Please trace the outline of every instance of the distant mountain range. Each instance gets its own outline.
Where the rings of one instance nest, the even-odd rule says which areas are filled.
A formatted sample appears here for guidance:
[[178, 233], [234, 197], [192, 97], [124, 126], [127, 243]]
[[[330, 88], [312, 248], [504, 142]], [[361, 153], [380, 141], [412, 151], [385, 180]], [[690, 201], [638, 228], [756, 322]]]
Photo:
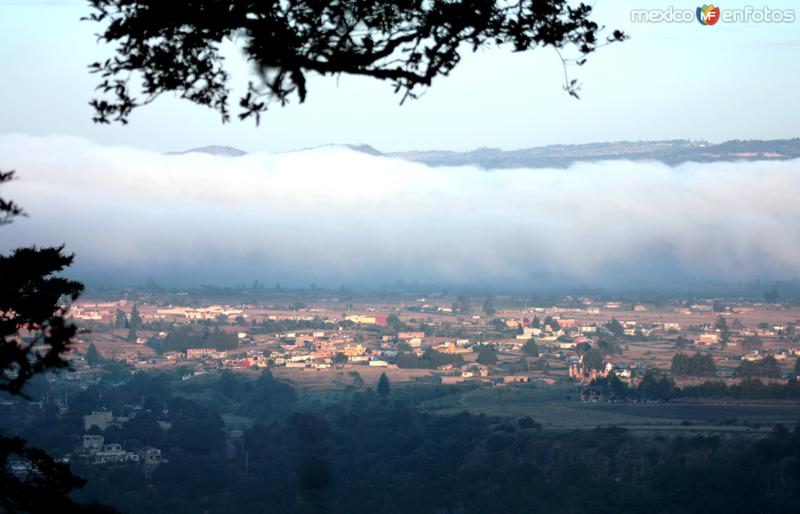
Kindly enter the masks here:
[[[436, 150], [428, 151], [382, 152], [368, 145], [324, 145], [343, 147], [371, 155], [398, 158], [434, 166], [456, 166], [471, 165], [489, 169], [508, 168], [534, 168], [551, 167], [564, 168], [576, 162], [620, 159], [639, 160], [653, 160], [672, 165], [690, 161], [703, 162], [745, 160], [778, 160], [800, 158], [800, 138], [779, 140], [733, 140], [718, 144], [701, 141], [679, 140], [657, 141], [627, 141], [570, 145], [552, 145], [515, 150], [504, 150], [493, 148], [481, 148], [467, 152], [443, 151]], [[169, 152], [174, 155], [196, 152], [215, 155], [234, 156], [246, 155], [244, 151], [228, 146], [207, 146], [182, 152]]]
[[206, 146], [183, 151], [179, 151], [167, 152], [166, 155], [183, 155], [191, 153], [200, 153], [221, 156], [235, 157], [245, 155], [247, 154], [247, 152], [230, 146], [214, 145]]

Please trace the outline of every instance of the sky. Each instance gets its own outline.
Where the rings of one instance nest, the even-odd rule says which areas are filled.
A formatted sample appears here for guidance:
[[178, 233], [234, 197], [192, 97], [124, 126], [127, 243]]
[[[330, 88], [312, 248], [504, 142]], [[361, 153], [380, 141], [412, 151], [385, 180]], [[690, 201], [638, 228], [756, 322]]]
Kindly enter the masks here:
[[[555, 144], [621, 140], [698, 139], [719, 142], [730, 139], [797, 138], [800, 107], [800, 69], [795, 65], [800, 47], [799, 23], [731, 23], [705, 27], [697, 23], [631, 23], [631, 8], [697, 7], [695, 3], [659, 1], [620, 2], [594, 1], [596, 19], [610, 29], [623, 28], [632, 39], [598, 50], [585, 66], [569, 72], [582, 83], [581, 100], [573, 99], [562, 90], [563, 78], [560, 60], [552, 50], [542, 49], [521, 54], [492, 49], [469, 54], [449, 77], [440, 77], [422, 98], [401, 105], [390, 84], [363, 78], [311, 78], [307, 102], [270, 110], [259, 127], [248, 121], [222, 125], [216, 112], [167, 96], [133, 114], [129, 126], [94, 126], [88, 104], [97, 80], [85, 69], [89, 63], [112, 55], [108, 48], [99, 47], [93, 34], [98, 28], [78, 19], [89, 11], [81, 0], [0, 0], [0, 62], [4, 68], [0, 89], [0, 134], [61, 135], [81, 137], [99, 143], [159, 151], [181, 150], [211, 144], [231, 145], [249, 151], [282, 151], [333, 143], [366, 143], [384, 151], [423, 149], [467, 150], [480, 147], [518, 148]], [[232, 46], [228, 51], [236, 85], [244, 84], [250, 74]], [[796, 8], [794, 1], [768, 2], [770, 8]], [[721, 5], [723, 9], [746, 6], [746, 1]]]

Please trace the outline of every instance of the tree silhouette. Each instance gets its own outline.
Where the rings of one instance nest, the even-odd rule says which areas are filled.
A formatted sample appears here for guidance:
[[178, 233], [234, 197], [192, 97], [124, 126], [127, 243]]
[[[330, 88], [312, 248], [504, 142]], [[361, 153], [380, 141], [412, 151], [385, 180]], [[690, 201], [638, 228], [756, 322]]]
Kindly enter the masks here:
[[730, 339], [730, 331], [725, 318], [720, 315], [717, 319], [715, 323], [715, 327], [720, 333], [720, 345], [723, 350], [726, 350]]
[[378, 395], [382, 398], [386, 398], [389, 394], [391, 389], [390, 382], [388, 378], [385, 373], [382, 373], [379, 378], [376, 389]]
[[597, 348], [592, 348], [583, 355], [582, 361], [585, 367], [590, 370], [594, 370], [599, 371], [603, 369], [605, 365], [603, 353]]
[[535, 339], [532, 338], [527, 341], [523, 347], [524, 354], [535, 357], [539, 357], [540, 351]]
[[476, 361], [481, 364], [491, 366], [495, 365], [497, 362], [497, 354], [495, 350], [491, 346], [487, 345], [483, 345], [480, 350]]
[[495, 305], [494, 297], [490, 295], [486, 299], [483, 304], [482, 309], [484, 313], [488, 316], [494, 316], [497, 311]]
[[[6, 255], [0, 256], [0, 389], [15, 394], [20, 394], [24, 385], [33, 375], [55, 368], [62, 368], [68, 365], [63, 356], [71, 347], [76, 330], [75, 326], [66, 320], [69, 302], [75, 301], [83, 288], [82, 284], [55, 275], [73, 262], [73, 255], [64, 255], [62, 246], [45, 248], [19, 248]], [[15, 216], [24, 215], [21, 207], [11, 201], [0, 199], [0, 224], [10, 223]], [[0, 185], [14, 179], [14, 172], [0, 172]]]
[[114, 46], [114, 57], [90, 65], [90, 70], [100, 76], [98, 89], [102, 97], [92, 100], [96, 123], [126, 122], [132, 111], [167, 92], [219, 111], [223, 121], [229, 121], [229, 76], [220, 50], [223, 41], [244, 41], [243, 55], [258, 73], [258, 80], [249, 82], [247, 92], [239, 99], [239, 118], [259, 117], [273, 100], [285, 105], [294, 94], [302, 104], [307, 95], [307, 75], [360, 75], [390, 82], [403, 99], [414, 98], [438, 76], [447, 76], [460, 61], [463, 48], [477, 49], [495, 46], [522, 52], [544, 46], [576, 53], [577, 59], [561, 58], [565, 68], [565, 90], [577, 98], [578, 80], [568, 79], [566, 64], [583, 65], [587, 55], [606, 44], [624, 40], [626, 35], [617, 30], [602, 38], [602, 28], [591, 19], [592, 8], [582, 3], [573, 7], [565, 0], [533, 0], [510, 2], [491, 0], [397, 0], [389, 2], [370, 0], [335, 0], [324, 2], [301, 0], [252, 2], [221, 0], [90, 0], [92, 11], [86, 19], [103, 25], [97, 40]]
[[89, 366], [93, 367], [102, 362], [103, 360], [94, 343], [90, 343], [87, 349], [86, 356], [86, 361]]
[[[14, 395], [24, 396], [23, 388], [30, 378], [47, 370], [68, 367], [64, 356], [72, 347], [77, 328], [66, 319], [70, 302], [74, 302], [83, 288], [82, 284], [55, 275], [73, 262], [73, 255], [64, 255], [62, 246], [46, 248], [18, 248], [9, 255], [0, 255], [0, 389]], [[58, 512], [67, 513], [90, 512], [117, 512], [106, 507], [77, 505], [68, 496], [71, 491], [84, 485], [85, 481], [71, 473], [68, 464], [57, 462], [41, 449], [27, 446], [23, 439], [0, 435], [0, 512]], [[24, 215], [22, 208], [10, 200], [0, 199], [0, 225], [10, 223], [15, 216]], [[13, 179], [14, 172], [0, 172], [0, 185]]]

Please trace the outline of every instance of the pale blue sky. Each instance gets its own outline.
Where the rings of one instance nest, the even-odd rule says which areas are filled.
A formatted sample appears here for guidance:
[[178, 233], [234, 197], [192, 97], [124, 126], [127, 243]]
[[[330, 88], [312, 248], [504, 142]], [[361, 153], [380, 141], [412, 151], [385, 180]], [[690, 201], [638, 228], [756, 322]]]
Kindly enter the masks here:
[[[517, 148], [548, 144], [619, 140], [689, 138], [716, 141], [738, 138], [787, 138], [800, 136], [797, 119], [800, 112], [800, 24], [733, 24], [704, 27], [699, 24], [630, 24], [630, 8], [696, 8], [696, 3], [660, 1], [619, 2], [596, 1], [597, 19], [610, 28], [622, 28], [631, 35], [630, 41], [602, 49], [583, 67], [571, 71], [583, 83], [582, 100], [576, 101], [561, 90], [563, 80], [559, 60], [553, 51], [545, 49], [522, 55], [490, 50], [467, 56], [450, 77], [440, 78], [421, 99], [400, 105], [389, 84], [351, 77], [311, 79], [307, 103], [269, 111], [259, 127], [237, 121], [222, 127], [215, 112], [167, 97], [137, 112], [126, 127], [93, 125], [88, 104], [96, 79], [85, 70], [88, 63], [111, 54], [95, 44], [93, 24], [77, 21], [89, 11], [83, 1], [0, 0], [0, 99], [0, 134], [73, 135], [99, 142], [163, 151], [223, 143], [249, 150], [279, 151], [330, 143], [369, 143], [382, 150], [434, 149], [469, 149], [482, 146]], [[790, 1], [768, 2], [770, 8], [796, 8], [800, 19], [800, 5]], [[725, 3], [720, 8], [743, 7], [747, 2]], [[244, 81], [246, 68], [239, 64], [235, 73]]]

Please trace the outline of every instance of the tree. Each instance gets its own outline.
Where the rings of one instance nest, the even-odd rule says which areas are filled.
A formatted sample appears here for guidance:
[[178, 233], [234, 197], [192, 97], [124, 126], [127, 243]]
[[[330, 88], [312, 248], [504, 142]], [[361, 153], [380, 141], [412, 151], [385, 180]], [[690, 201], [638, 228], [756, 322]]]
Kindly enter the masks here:
[[345, 364], [348, 362], [348, 356], [341, 352], [337, 352], [332, 358], [332, 362], [333, 362], [335, 366], [340, 368]]
[[561, 329], [560, 323], [557, 320], [550, 316], [547, 316], [544, 323], [546, 326], [550, 326], [550, 327], [553, 331], [557, 331]]
[[602, 352], [596, 348], [592, 348], [583, 355], [583, 363], [586, 368], [590, 370], [601, 371], [605, 366]]
[[713, 358], [711, 354], [702, 354], [698, 352], [690, 357], [683, 353], [678, 353], [673, 356], [671, 367], [672, 375], [679, 376], [714, 376], [716, 373], [716, 367]]
[[94, 343], [90, 343], [87, 349], [86, 356], [86, 361], [89, 366], [93, 367], [97, 365], [103, 361], [102, 357], [98, 351]]
[[540, 353], [540, 350], [537, 343], [536, 343], [535, 339], [532, 338], [527, 341], [523, 347], [523, 350], [526, 355], [534, 357], [538, 357]]
[[618, 337], [622, 337], [624, 334], [624, 327], [614, 316], [605, 326], [614, 336]]
[[[62, 356], [72, 348], [77, 327], [66, 320], [70, 302], [75, 302], [83, 288], [83, 284], [56, 275], [72, 263], [74, 256], [62, 253], [64, 246], [43, 248], [18, 248], [9, 255], [0, 255], [0, 389], [15, 394], [20, 394], [25, 383], [34, 375], [51, 369], [68, 367], [68, 363]], [[24, 215], [23, 209], [12, 201], [0, 198], [0, 226], [10, 223], [17, 216]], [[0, 171], [0, 185], [14, 179], [14, 171]], [[20, 335], [23, 329], [27, 330], [25, 336]]]
[[490, 295], [485, 300], [482, 307], [482, 311], [488, 316], [494, 316], [497, 311], [495, 306], [494, 297]]
[[[34, 375], [50, 369], [68, 367], [62, 355], [70, 350], [77, 328], [65, 318], [71, 301], [75, 301], [83, 288], [82, 284], [55, 275], [73, 262], [73, 255], [63, 255], [63, 246], [46, 248], [18, 248], [9, 255], [0, 256], [0, 332], [0, 389], [19, 394], [25, 383]], [[29, 330], [24, 337], [20, 333], [23, 328]]]
[[135, 325], [131, 324], [129, 328], [128, 334], [126, 338], [128, 342], [130, 342], [134, 343], [137, 341], [138, 337], [136, 327]]
[[130, 316], [128, 323], [129, 328], [129, 332], [127, 338], [128, 341], [134, 343], [137, 341], [137, 330], [142, 324], [142, 319], [139, 312], [136, 304], [133, 304]]
[[[77, 327], [66, 320], [70, 304], [75, 301], [83, 289], [82, 284], [57, 275], [72, 263], [74, 256], [64, 254], [61, 246], [41, 248], [32, 247], [15, 249], [8, 255], [0, 255], [0, 389], [13, 395], [24, 396], [23, 387], [36, 375], [50, 370], [69, 367], [63, 355], [73, 348]], [[85, 481], [71, 473], [68, 464], [57, 462], [41, 449], [28, 446], [24, 440], [0, 435], [0, 512], [89, 512], [114, 512], [105, 508], [81, 508], [68, 497], [72, 491], [83, 486]], [[0, 198], [0, 226], [11, 223], [14, 217], [24, 215], [23, 209], [12, 201]], [[20, 477], [12, 471], [10, 459], [19, 459], [31, 467], [29, 477]], [[14, 179], [14, 171], [0, 171], [0, 185]]]
[[493, 347], [489, 345], [483, 345], [480, 350], [477, 358], [477, 362], [484, 365], [491, 366], [495, 365], [497, 362], [497, 354]]
[[138, 308], [135, 303], [132, 308], [129, 321], [129, 325], [133, 327], [137, 328], [141, 327], [142, 321]]
[[780, 366], [774, 356], [770, 355], [763, 359], [756, 361], [743, 361], [734, 371], [734, 375], [748, 378], [753, 377], [779, 378], [781, 374]]
[[387, 325], [392, 328], [395, 332], [405, 330], [409, 327], [399, 318], [399, 316], [395, 313], [390, 313], [387, 318]]
[[464, 314], [469, 314], [471, 311], [471, 306], [468, 296], [460, 295], [452, 305], [453, 312]]
[[384, 399], [389, 395], [391, 389], [390, 382], [384, 371], [380, 376], [376, 387], [376, 391], [379, 396]]
[[676, 349], [683, 349], [692, 346], [693, 342], [687, 338], [683, 335], [679, 335], [675, 340], [674, 345]]
[[759, 337], [755, 335], [749, 335], [744, 338], [741, 343], [743, 349], [747, 352], [751, 352], [763, 348], [763, 340]]
[[726, 350], [728, 343], [730, 339], [730, 331], [728, 327], [726, 319], [720, 315], [717, 319], [715, 323], [715, 327], [720, 333], [720, 345], [723, 350]]
[[129, 326], [128, 318], [124, 311], [120, 309], [116, 309], [114, 319], [114, 328], [128, 328]]
[[773, 290], [768, 290], [764, 292], [764, 299], [766, 303], [772, 304], [777, 303], [779, 296], [777, 289], [771, 289]]
[[606, 355], [613, 355], [622, 353], [622, 347], [619, 342], [619, 341], [613, 338], [610, 339], [606, 338], [601, 338], [598, 342], [598, 348]]
[[415, 97], [437, 77], [448, 75], [461, 60], [460, 51], [495, 46], [520, 52], [542, 47], [577, 53], [577, 59], [561, 58], [565, 68], [565, 90], [577, 99], [579, 83], [567, 77], [566, 64], [583, 65], [587, 56], [601, 46], [626, 39], [626, 35], [616, 29], [603, 39], [600, 26], [591, 19], [592, 8], [582, 3], [573, 7], [565, 0], [522, 1], [509, 3], [492, 0], [391, 2], [342, 0], [327, 2], [296, 0], [285, 2], [252, 2], [193, 0], [90, 0], [92, 11], [86, 19], [103, 25], [97, 39], [115, 49], [113, 58], [91, 64], [90, 69], [101, 78], [97, 89], [102, 97], [92, 100], [95, 123], [126, 122], [133, 109], [151, 102], [164, 93], [173, 93], [182, 98], [218, 111], [224, 123], [229, 120], [229, 76], [220, 47], [226, 41], [244, 41], [243, 55], [260, 77], [248, 84], [247, 91], [239, 100], [240, 120], [253, 116], [257, 122], [272, 100], [284, 105], [295, 95], [301, 104], [307, 98], [307, 74], [332, 75], [351, 74], [389, 81], [404, 100]]
[[541, 423], [537, 422], [529, 416], [525, 416], [517, 420], [517, 425], [522, 429], [530, 429], [541, 430], [542, 428]]

